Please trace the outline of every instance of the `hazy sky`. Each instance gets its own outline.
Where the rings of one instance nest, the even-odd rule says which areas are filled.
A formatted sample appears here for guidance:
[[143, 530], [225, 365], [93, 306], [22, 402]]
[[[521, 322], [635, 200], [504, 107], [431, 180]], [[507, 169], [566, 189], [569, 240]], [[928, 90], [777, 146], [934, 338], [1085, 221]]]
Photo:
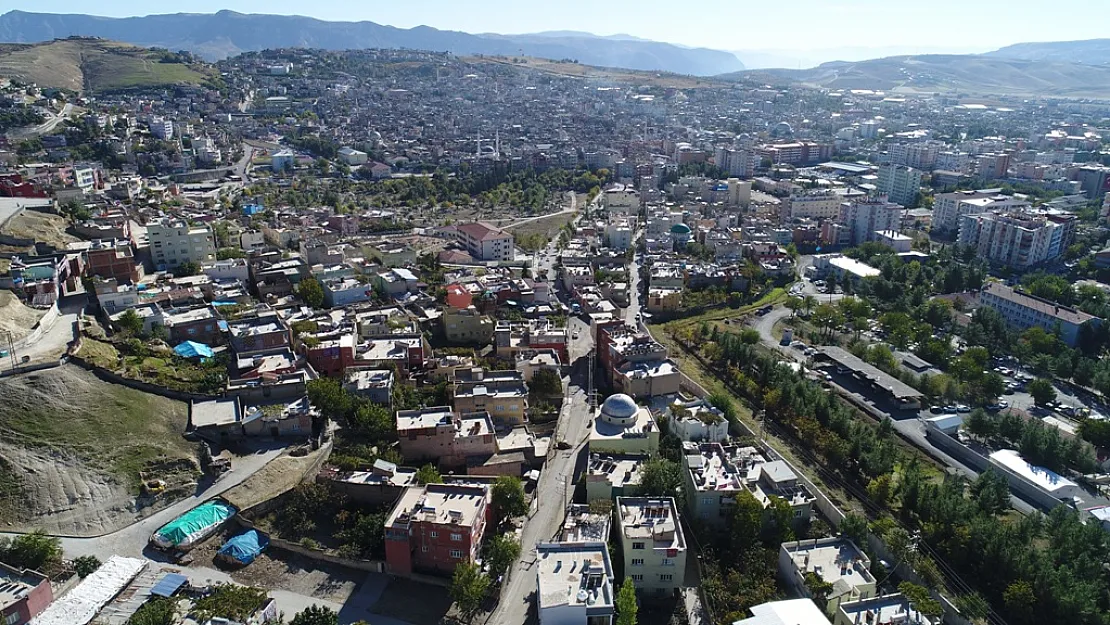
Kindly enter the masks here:
[[786, 50], [870, 47], [918, 48], [923, 52], [941, 49], [956, 51], [987, 50], [1018, 42], [1086, 39], [1110, 36], [1104, 17], [1107, 0], [937, 0], [695, 0], [691, 2], [651, 0], [391, 0], [336, 0], [317, 2], [286, 0], [195, 0], [185, 3], [162, 0], [103, 0], [93, 3], [59, 0], [7, 0], [1, 9], [122, 16], [153, 13], [210, 12], [225, 9], [255, 13], [300, 14], [331, 20], [368, 20], [401, 27], [421, 25], [471, 32], [521, 33], [548, 30], [580, 30], [603, 34], [625, 33], [654, 40], [729, 50], [773, 49]]

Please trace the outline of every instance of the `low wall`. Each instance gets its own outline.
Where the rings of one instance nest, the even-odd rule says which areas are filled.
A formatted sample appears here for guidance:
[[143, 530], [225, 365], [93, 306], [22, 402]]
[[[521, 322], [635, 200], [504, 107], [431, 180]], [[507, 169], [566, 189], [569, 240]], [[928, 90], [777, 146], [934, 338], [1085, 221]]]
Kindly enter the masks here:
[[985, 471], [989, 466], [988, 459], [939, 429], [933, 423], [926, 421], [926, 436], [933, 445], [963, 464], [980, 472]]
[[91, 372], [99, 378], [105, 381], [121, 385], [152, 394], [184, 402], [197, 401], [208, 401], [216, 398], [216, 396], [177, 391], [142, 381], [131, 379], [93, 364], [87, 361], [77, 354], [70, 355], [69, 361]]
[[14, 342], [14, 346], [17, 351], [34, 344], [38, 342], [46, 332], [52, 329], [60, 314], [56, 301], [38, 321], [35, 325], [31, 333], [18, 341]]

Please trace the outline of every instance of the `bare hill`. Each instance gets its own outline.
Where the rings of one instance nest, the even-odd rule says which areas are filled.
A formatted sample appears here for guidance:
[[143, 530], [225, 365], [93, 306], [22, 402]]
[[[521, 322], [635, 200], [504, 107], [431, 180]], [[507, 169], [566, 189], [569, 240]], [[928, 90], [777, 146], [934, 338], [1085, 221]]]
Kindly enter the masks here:
[[726, 77], [766, 78], [771, 81], [788, 81], [816, 87], [834, 89], [867, 89], [906, 93], [964, 93], [968, 94], [1110, 98], [1110, 67], [1098, 67], [1067, 62], [1033, 61], [976, 55], [923, 55], [891, 57], [858, 62], [836, 62], [805, 70], [765, 70], [730, 74]]
[[1011, 58], [1038, 61], [1049, 61], [1079, 63], [1095, 65], [1110, 65], [1110, 39], [1094, 39], [1090, 40], [1051, 42], [1035, 42], [1014, 44], [985, 54], [992, 57]]
[[78, 92], [101, 92], [132, 88], [179, 84], [201, 84], [212, 76], [212, 70], [202, 63], [187, 64], [180, 62], [177, 56], [162, 51], [140, 48], [127, 44], [97, 39], [75, 38], [36, 44], [8, 44], [0, 47], [0, 76], [36, 83], [41, 87], [58, 88]]

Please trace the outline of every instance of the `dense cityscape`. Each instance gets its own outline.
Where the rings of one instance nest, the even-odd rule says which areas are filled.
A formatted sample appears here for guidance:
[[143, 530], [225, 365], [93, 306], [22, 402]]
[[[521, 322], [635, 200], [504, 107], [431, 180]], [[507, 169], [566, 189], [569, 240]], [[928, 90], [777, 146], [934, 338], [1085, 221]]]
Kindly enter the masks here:
[[[751, 72], [708, 77], [587, 66], [572, 59], [450, 54], [403, 49], [248, 51], [211, 63], [190, 52], [125, 48], [95, 37], [71, 37], [0, 54], [0, 464], [0, 616], [4, 625], [352, 624], [771, 625], [1110, 623], [1110, 229], [1110, 100], [1042, 96], [818, 87]], [[44, 53], [98, 57], [109, 72], [45, 84], [10, 68]]]

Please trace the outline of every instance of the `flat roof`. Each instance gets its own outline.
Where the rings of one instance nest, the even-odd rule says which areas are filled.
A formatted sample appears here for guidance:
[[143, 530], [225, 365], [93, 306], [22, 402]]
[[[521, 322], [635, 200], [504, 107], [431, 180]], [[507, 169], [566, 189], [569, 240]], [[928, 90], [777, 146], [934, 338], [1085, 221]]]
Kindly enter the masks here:
[[196, 401], [191, 404], [190, 415], [190, 422], [194, 428], [219, 426], [233, 424], [240, 421], [239, 404], [237, 398], [222, 398], [204, 401]]
[[801, 573], [814, 572], [831, 585], [841, 581], [852, 587], [874, 584], [876, 580], [869, 570], [869, 559], [850, 539], [838, 537], [828, 539], [796, 541], [782, 544], [781, 549], [787, 553], [796, 569]]
[[[903, 622], [912, 623], [916, 625], [931, 625], [931, 621], [927, 617], [912, 609], [907, 599], [900, 592], [882, 596], [841, 603], [840, 608], [852, 623], [856, 623], [858, 618], [863, 622], [859, 615], [868, 614], [874, 615], [874, 622], [881, 623]], [[916, 619], [911, 619], [911, 615]]]
[[399, 432], [414, 429], [424, 429], [452, 423], [455, 416], [453, 408], [449, 406], [439, 406], [413, 410], [405, 410], [396, 412], [396, 427]]
[[541, 609], [563, 606], [582, 606], [586, 608], [613, 608], [612, 569], [606, 544], [599, 541], [576, 543], [540, 543], [536, 545], [537, 559], [537, 605]]
[[651, 541], [653, 549], [685, 550], [686, 546], [674, 498], [617, 497], [616, 501], [618, 522], [625, 537], [631, 540]]
[[832, 258], [828, 260], [829, 264], [854, 275], [862, 278], [875, 277], [880, 275], [881, 271], [864, 263], [854, 259], [843, 256]]
[[1044, 299], [1023, 293], [998, 282], [991, 282], [984, 288], [983, 292], [1028, 309], [1053, 317], [1062, 321], [1079, 325], [1098, 318], [1074, 308], [1059, 305]]
[[733, 625], [830, 625], [829, 620], [820, 608], [810, 599], [792, 599], [765, 603], [751, 607], [752, 617], [735, 622]]
[[390, 514], [385, 526], [387, 528], [397, 525], [406, 525], [412, 521], [446, 525], [457, 525], [461, 527], [473, 527], [480, 519], [480, 514], [484, 512], [488, 491], [488, 486], [473, 484], [429, 484], [424, 486], [410, 487], [401, 495]]
[[1051, 493], [1071, 488], [1079, 488], [1076, 483], [1055, 473], [1048, 469], [1031, 464], [1022, 457], [1018, 451], [1010, 449], [1004, 449], [993, 452], [989, 457], [990, 460], [1008, 469], [1041, 488]]

